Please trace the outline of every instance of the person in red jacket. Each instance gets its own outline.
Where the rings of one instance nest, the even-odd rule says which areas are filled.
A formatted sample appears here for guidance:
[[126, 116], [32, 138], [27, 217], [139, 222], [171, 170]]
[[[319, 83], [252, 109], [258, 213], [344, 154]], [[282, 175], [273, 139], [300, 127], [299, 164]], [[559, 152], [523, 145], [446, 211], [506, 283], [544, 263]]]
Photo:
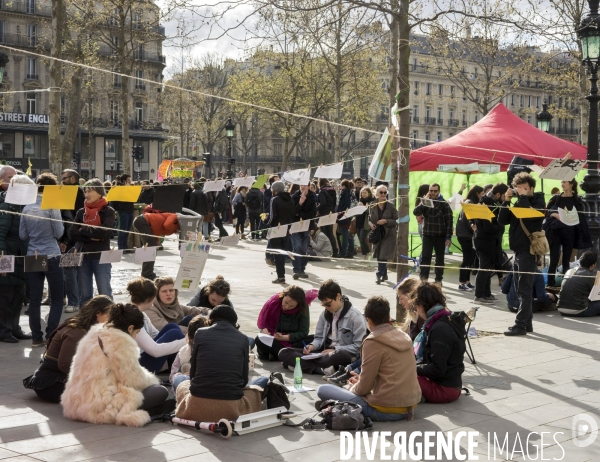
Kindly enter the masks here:
[[[150, 246], [159, 246], [159, 237], [165, 236], [173, 234], [179, 230], [179, 225], [176, 213], [163, 212], [156, 210], [149, 206], [144, 209], [143, 214], [135, 218], [133, 222], [133, 226], [134, 230], [142, 234], [140, 237], [142, 244]], [[141, 276], [153, 280], [157, 277], [154, 271], [154, 262], [143, 262]], [[148, 236], [153, 234], [155, 237]]]

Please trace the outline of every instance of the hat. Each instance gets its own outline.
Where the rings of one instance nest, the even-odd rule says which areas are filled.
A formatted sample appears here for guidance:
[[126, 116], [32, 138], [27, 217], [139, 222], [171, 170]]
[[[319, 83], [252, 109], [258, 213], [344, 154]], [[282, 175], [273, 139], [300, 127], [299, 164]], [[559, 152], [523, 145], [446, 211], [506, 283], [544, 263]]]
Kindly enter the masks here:
[[281, 181], [277, 181], [272, 184], [271, 189], [273, 193], [277, 193], [284, 192], [285, 188], [285, 186], [283, 182]]
[[237, 324], [238, 318], [236, 312], [230, 306], [226, 305], [219, 305], [210, 312], [209, 316], [209, 320], [213, 322], [220, 321], [220, 320], [228, 322], [237, 328]]

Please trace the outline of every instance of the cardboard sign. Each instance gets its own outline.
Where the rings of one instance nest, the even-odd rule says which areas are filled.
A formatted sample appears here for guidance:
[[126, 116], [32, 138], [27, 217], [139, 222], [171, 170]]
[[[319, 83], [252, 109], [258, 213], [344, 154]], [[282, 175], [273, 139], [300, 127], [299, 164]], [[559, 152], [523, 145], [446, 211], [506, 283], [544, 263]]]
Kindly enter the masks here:
[[180, 184], [176, 185], [166, 185], [155, 187], [152, 209], [164, 212], [181, 213], [183, 206], [183, 201], [186, 189], [188, 189], [188, 186], [184, 184]]
[[45, 255], [33, 255], [31, 256], [26, 256], [24, 262], [25, 268], [25, 272], [46, 272], [48, 269], [48, 257]]
[[48, 209], [73, 210], [75, 207], [75, 203], [79, 187], [77, 186], [68, 186], [48, 185], [44, 187], [44, 191], [42, 196], [41, 209], [45, 210]]

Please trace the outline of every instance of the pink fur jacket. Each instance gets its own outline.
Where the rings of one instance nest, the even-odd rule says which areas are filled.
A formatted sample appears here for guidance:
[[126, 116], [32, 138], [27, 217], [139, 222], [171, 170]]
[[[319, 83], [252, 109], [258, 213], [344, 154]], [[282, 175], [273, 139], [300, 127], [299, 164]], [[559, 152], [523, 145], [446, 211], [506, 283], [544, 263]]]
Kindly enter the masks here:
[[64, 415], [71, 419], [100, 424], [112, 424], [141, 427], [151, 420], [147, 412], [139, 409], [143, 401], [142, 390], [159, 382], [157, 378], [138, 363], [140, 352], [135, 340], [127, 333], [115, 328], [107, 328], [97, 323], [80, 341], [71, 365], [68, 381], [61, 399]]

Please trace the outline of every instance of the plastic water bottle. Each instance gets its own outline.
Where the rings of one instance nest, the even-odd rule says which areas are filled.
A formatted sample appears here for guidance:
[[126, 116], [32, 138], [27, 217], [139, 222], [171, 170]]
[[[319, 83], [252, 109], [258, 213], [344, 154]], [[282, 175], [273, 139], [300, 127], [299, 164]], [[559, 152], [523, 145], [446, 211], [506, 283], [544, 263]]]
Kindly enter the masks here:
[[300, 363], [300, 358], [296, 358], [296, 364], [294, 370], [294, 385], [295, 389], [302, 389], [302, 371]]

